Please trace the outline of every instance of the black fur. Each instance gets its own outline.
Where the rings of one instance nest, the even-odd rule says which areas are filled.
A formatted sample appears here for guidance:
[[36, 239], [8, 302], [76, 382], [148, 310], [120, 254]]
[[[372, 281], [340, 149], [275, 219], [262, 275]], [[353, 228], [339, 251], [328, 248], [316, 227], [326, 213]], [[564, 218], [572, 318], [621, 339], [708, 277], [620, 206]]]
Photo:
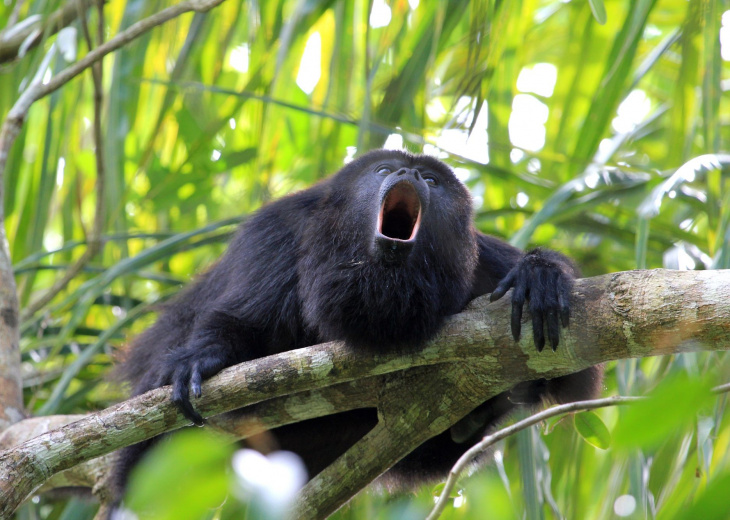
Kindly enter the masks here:
[[[558, 345], [560, 324], [566, 326], [569, 318], [568, 298], [576, 270], [570, 261], [558, 253], [538, 249], [526, 254], [503, 242], [477, 232], [472, 225], [471, 196], [446, 165], [433, 158], [377, 149], [348, 164], [335, 175], [311, 188], [266, 205], [243, 225], [220, 261], [168, 305], [156, 323], [136, 340], [122, 368], [135, 396], [162, 385], [173, 384], [173, 399], [195, 424], [204, 422], [189, 401], [189, 391], [200, 396], [202, 380], [233, 364], [329, 340], [345, 340], [354, 348], [370, 351], [415, 348], [436, 334], [446, 317], [460, 311], [471, 299], [493, 291], [494, 300], [514, 286], [512, 331], [519, 338], [523, 304], [528, 301], [538, 350], [545, 345], [545, 334], [554, 349]], [[425, 443], [388, 472], [398, 483], [413, 484], [444, 473], [471, 444], [518, 404], [534, 404], [545, 398], [561, 402], [594, 396], [600, 385], [600, 368], [595, 368], [555, 380], [523, 383], [511, 392], [490, 399], [449, 431]], [[280, 447], [301, 454], [312, 476], [328, 465], [374, 425], [377, 418], [373, 410], [358, 410], [275, 429]], [[129, 471], [151, 443], [147, 442], [123, 450], [116, 472], [120, 493]]]

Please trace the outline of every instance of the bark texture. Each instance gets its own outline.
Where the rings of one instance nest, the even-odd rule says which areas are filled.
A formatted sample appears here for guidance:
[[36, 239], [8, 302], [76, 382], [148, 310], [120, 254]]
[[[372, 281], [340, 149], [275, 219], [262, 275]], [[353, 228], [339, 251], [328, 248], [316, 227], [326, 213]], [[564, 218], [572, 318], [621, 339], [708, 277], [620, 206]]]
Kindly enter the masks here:
[[[302, 518], [320, 518], [332, 512], [424, 440], [447, 429], [478, 404], [522, 381], [559, 376], [610, 360], [704, 350], [726, 350], [730, 348], [730, 271], [679, 271], [657, 270], [623, 272], [577, 281], [573, 295], [571, 325], [563, 331], [558, 351], [537, 352], [528, 333], [516, 344], [510, 334], [510, 302], [506, 298], [491, 304], [486, 297], [475, 300], [464, 312], [450, 319], [439, 336], [418, 352], [405, 356], [363, 356], [338, 343], [323, 344], [230, 367], [203, 384], [203, 397], [193, 402], [205, 417], [252, 405], [256, 407], [217, 419], [219, 427], [246, 436], [266, 428], [362, 406], [377, 406], [381, 421], [368, 435], [307, 485], [301, 493], [296, 514]], [[55, 474], [119, 448], [188, 424], [169, 401], [170, 388], [166, 386], [33, 438], [0, 452], [0, 517], [8, 517], [25, 498]]]

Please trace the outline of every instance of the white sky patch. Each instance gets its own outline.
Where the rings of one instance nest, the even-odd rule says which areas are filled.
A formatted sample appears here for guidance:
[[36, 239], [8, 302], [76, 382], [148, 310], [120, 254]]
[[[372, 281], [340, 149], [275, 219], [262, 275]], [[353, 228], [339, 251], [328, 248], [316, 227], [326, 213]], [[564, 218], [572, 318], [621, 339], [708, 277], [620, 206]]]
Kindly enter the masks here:
[[597, 171], [591, 169], [586, 175], [584, 179], [586, 186], [591, 189], [595, 189], [599, 183], [600, 177]]
[[235, 70], [242, 73], [248, 72], [249, 68], [249, 61], [250, 51], [247, 43], [244, 43], [232, 49], [229, 56], [229, 65]]
[[58, 45], [59, 50], [65, 61], [70, 63], [76, 61], [77, 51], [77, 30], [73, 27], [67, 27], [59, 31], [56, 41]]
[[229, 125], [231, 129], [235, 130], [236, 128], [236, 122], [234, 118], [230, 118], [229, 121]]
[[724, 61], [730, 61], [730, 11], [725, 11], [722, 15], [722, 24], [719, 35], [721, 47], [721, 56]]
[[[459, 155], [470, 160], [483, 164], [489, 164], [488, 136], [487, 132], [488, 120], [487, 103], [484, 101], [477, 115], [471, 133], [466, 130], [460, 128], [444, 129], [436, 139], [436, 146], [441, 149], [453, 154]], [[467, 108], [472, 102], [471, 98], [463, 97], [457, 102], [457, 106], [469, 111], [459, 117], [460, 123], [465, 124], [473, 117], [474, 111]]]
[[353, 146], [347, 146], [346, 149], [347, 154], [343, 162], [346, 164], [350, 162], [354, 159], [354, 157], [357, 152], [357, 147]]
[[422, 150], [423, 154], [428, 155], [434, 157], [439, 157], [442, 153], [442, 152], [438, 147], [434, 145], [429, 143], [425, 143]]
[[613, 145], [610, 139], [604, 137], [599, 143], [598, 149], [599, 153], [603, 156], [610, 156], [613, 149]]
[[454, 174], [457, 178], [459, 180], [463, 183], [465, 183], [469, 178], [471, 174], [470, 170], [469, 170], [465, 168], [457, 167], [453, 169]]
[[[462, 490], [457, 491], [457, 496], [453, 498], [453, 508], [459, 508], [465, 505], [466, 503], [466, 499], [463, 495]], [[434, 503], [437, 503], [439, 498], [438, 496], [434, 496], [433, 499], [434, 499]]]
[[549, 63], [537, 63], [533, 65], [522, 69], [519, 74], [516, 85], [518, 90], [525, 93], [533, 93], [541, 96], [548, 97], [552, 96], [557, 80], [557, 67]]
[[626, 133], [631, 131], [643, 121], [649, 113], [651, 109], [651, 102], [644, 91], [640, 89], [634, 90], [622, 101], [617, 110], [617, 117], [613, 119], [612, 124], [613, 129], [618, 133]]
[[307, 42], [302, 56], [296, 81], [297, 85], [307, 94], [311, 94], [319, 81], [321, 76], [321, 37], [319, 32], [315, 31], [310, 36]]
[[214, 149], [212, 152], [211, 156], [211, 160], [214, 162], [219, 160], [221, 156], [221, 152], [218, 150]]
[[391, 18], [391, 9], [384, 0], [374, 0], [369, 20], [370, 26], [373, 28], [380, 28], [389, 25]]
[[696, 267], [696, 263], [692, 257], [683, 249], [678, 250], [679, 270], [694, 270]]
[[516, 201], [517, 205], [521, 208], [525, 207], [529, 201], [529, 196], [523, 192], [519, 192], [516, 196]]
[[409, 5], [412, 10], [414, 10], [419, 6], [420, 2], [420, 0], [408, 0]]
[[485, 135], [481, 136], [475, 132], [471, 134], [464, 130], [458, 129], [447, 129], [442, 131], [440, 136], [436, 140], [436, 145], [440, 148], [454, 154], [459, 155], [473, 161], [486, 165], [489, 161], [488, 149]]
[[53, 251], [58, 249], [62, 246], [63, 242], [63, 237], [58, 233], [54, 231], [47, 231], [44, 235], [43, 241], [43, 245], [46, 251]]
[[662, 35], [662, 31], [655, 25], [651, 24], [647, 24], [645, 29], [644, 31], [643, 38], [645, 39], [649, 38], [658, 37]]
[[403, 137], [399, 134], [393, 134], [389, 135], [384, 144], [382, 148], [393, 150], [401, 150], [403, 147]]
[[474, 110], [470, 107], [472, 107], [473, 101], [471, 97], [465, 96], [461, 96], [457, 101], [455, 108], [454, 113], [457, 114], [456, 120], [458, 124], [468, 126], [471, 122], [474, 115]]
[[429, 118], [433, 121], [439, 121], [447, 115], [447, 111], [442, 102], [440, 98], [433, 98], [427, 103], [426, 108], [426, 113]]
[[625, 517], [629, 516], [634, 513], [637, 503], [635, 498], [631, 495], [622, 495], [617, 498], [614, 503], [614, 511], [616, 515], [621, 517]]
[[540, 150], [545, 146], [546, 132], [545, 123], [547, 122], [549, 111], [548, 106], [533, 96], [528, 94], [519, 94], [514, 97], [508, 126], [509, 130], [510, 139], [513, 145], [523, 149], [535, 152]]
[[274, 512], [273, 517], [281, 517], [307, 480], [307, 472], [301, 459], [295, 453], [283, 451], [275, 451], [267, 456], [250, 449], [244, 449], [234, 453], [232, 465], [241, 489], [246, 494], [253, 493], [263, 500], [264, 504]]
[[61, 187], [63, 185], [65, 168], [65, 158], [61, 156], [58, 160], [57, 169], [57, 173], [56, 182], [58, 187]]

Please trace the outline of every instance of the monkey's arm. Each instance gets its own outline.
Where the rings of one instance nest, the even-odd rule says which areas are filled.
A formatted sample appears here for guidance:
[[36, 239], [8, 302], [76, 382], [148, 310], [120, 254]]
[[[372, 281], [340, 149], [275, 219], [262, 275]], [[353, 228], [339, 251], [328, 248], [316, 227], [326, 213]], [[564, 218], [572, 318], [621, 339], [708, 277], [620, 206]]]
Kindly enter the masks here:
[[173, 384], [172, 399], [188, 419], [197, 425], [202, 425], [204, 421], [201, 415], [194, 409], [189, 396], [190, 391], [197, 397], [201, 397], [201, 384], [203, 380], [234, 364], [257, 357], [251, 341], [246, 341], [245, 334], [246, 327], [236, 317], [223, 312], [213, 311], [203, 316], [184, 345], [167, 353], [158, 372], [155, 387]]

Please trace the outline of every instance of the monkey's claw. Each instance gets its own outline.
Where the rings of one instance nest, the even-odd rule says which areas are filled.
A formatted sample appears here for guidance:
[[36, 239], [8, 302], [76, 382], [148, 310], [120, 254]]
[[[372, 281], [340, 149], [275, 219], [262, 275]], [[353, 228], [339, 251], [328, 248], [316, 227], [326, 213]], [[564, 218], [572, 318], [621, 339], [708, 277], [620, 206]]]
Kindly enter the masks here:
[[552, 349], [556, 350], [559, 343], [560, 326], [567, 327], [569, 323], [570, 313], [569, 301], [574, 279], [574, 268], [566, 258], [556, 252], [537, 249], [527, 253], [509, 273], [500, 282], [491, 295], [490, 301], [494, 301], [502, 297], [509, 289], [513, 289], [512, 300], [511, 330], [515, 341], [519, 340], [521, 332], [521, 324], [524, 305], [527, 301], [532, 318], [532, 326], [535, 345], [538, 351], [542, 351], [546, 342], [546, 333]]

